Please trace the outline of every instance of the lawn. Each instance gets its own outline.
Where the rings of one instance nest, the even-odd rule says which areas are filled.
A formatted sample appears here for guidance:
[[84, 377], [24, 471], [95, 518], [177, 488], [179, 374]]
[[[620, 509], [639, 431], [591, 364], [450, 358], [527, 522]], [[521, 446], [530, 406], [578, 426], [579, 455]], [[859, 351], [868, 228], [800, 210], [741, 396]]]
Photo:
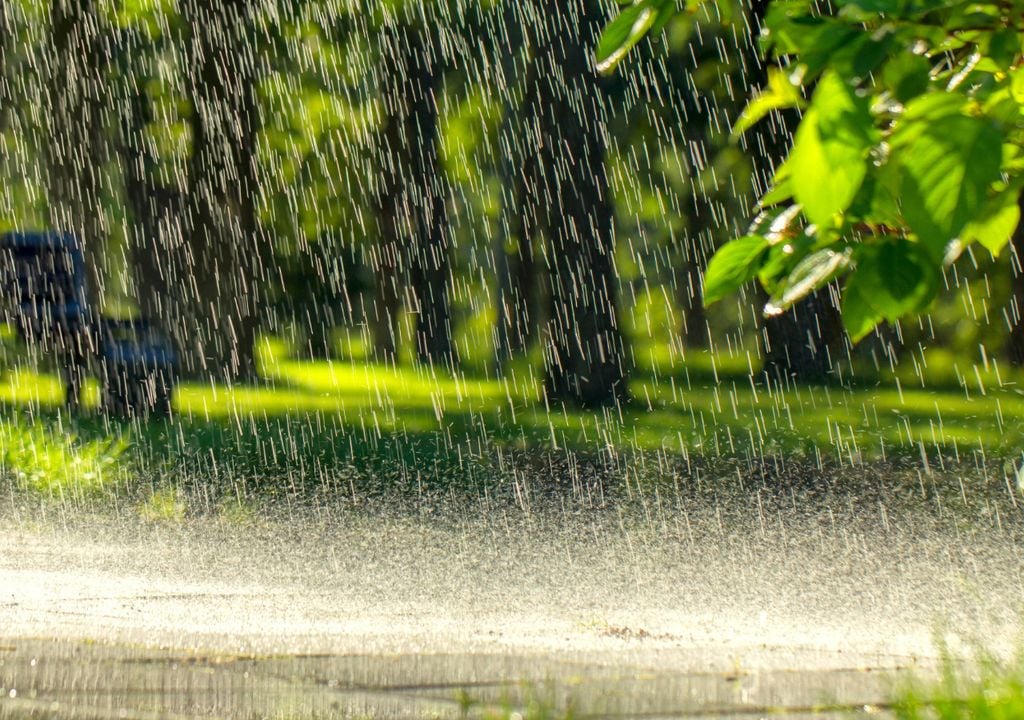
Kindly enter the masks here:
[[[71, 422], [60, 413], [61, 389], [55, 377], [16, 366], [0, 377], [0, 398], [6, 440], [0, 458], [7, 469], [38, 478], [32, 485], [53, 485], [53, 467], [102, 465], [110, 453], [131, 457], [133, 466], [154, 473], [203, 473], [287, 477], [337, 475], [338, 469], [400, 469], [399, 475], [424, 477], [508, 452], [569, 450], [601, 457], [640, 456], [687, 462], [692, 458], [755, 460], [778, 456], [832, 465], [906, 457], [932, 464], [958, 460], [975, 463], [1015, 457], [1023, 445], [1024, 377], [996, 366], [960, 365], [942, 354], [915, 359], [895, 373], [836, 384], [774, 386], [752, 372], [747, 356], [691, 352], [668, 371], [650, 363], [633, 374], [630, 404], [593, 413], [550, 406], [543, 401], [537, 369], [525, 363], [512, 367], [505, 377], [452, 376], [412, 365], [387, 366], [345, 361], [301, 361], [290, 358], [281, 344], [267, 341], [261, 353], [264, 385], [229, 387], [186, 383], [177, 388], [174, 422], [116, 423], [91, 414]], [[86, 403], [94, 407], [99, 393], [93, 384], [86, 391]], [[83, 471], [94, 485], [98, 469]]]

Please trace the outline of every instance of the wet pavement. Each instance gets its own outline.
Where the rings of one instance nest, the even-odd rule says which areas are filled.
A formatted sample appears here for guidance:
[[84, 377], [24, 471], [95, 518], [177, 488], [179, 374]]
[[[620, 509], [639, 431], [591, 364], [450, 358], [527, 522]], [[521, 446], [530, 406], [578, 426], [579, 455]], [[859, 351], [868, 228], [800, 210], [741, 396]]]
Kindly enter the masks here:
[[[661, 664], [657, 652], [641, 663], [604, 662], [569, 653], [508, 653], [269, 656], [205, 654], [100, 643], [21, 640], [0, 647], [0, 717], [5, 718], [209, 718], [265, 718], [350, 717], [399, 718], [511, 716], [516, 711], [535, 718], [576, 717], [755, 717], [768, 714], [790, 716], [878, 712], [886, 700], [894, 675], [868, 667], [815, 669], [736, 669], [723, 672], [668, 672], [658, 667], [677, 663], [678, 657]], [[812, 658], [796, 655], [791, 658], [799, 666]]]

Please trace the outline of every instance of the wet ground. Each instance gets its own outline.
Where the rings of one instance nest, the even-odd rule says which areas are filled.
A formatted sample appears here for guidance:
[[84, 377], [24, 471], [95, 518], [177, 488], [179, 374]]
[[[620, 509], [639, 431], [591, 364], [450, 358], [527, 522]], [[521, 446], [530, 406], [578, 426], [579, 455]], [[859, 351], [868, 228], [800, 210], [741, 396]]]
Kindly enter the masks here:
[[[237, 718], [375, 717], [396, 718], [510, 716], [516, 711], [535, 718], [573, 716], [632, 717], [757, 716], [782, 713], [791, 716], [877, 712], [887, 696], [892, 676], [869, 668], [805, 669], [822, 658], [796, 653], [788, 657], [798, 670], [739, 668], [722, 672], [667, 672], [657, 651], [641, 662], [609, 662], [613, 657], [531, 652], [279, 656], [210, 655], [116, 645], [21, 641], [0, 648], [0, 683], [6, 696], [0, 703], [1, 718], [51, 717], [60, 718], [228, 717]], [[666, 658], [670, 666], [680, 658]]]
[[[1011, 648], [1018, 635], [1024, 571], [1019, 518], [1013, 497], [994, 498], [957, 483], [948, 498], [928, 492], [879, 497], [872, 481], [813, 491], [679, 493], [670, 503], [662, 492], [585, 507], [573, 502], [521, 504], [492, 500], [345, 504], [311, 499], [189, 511], [183, 516], [159, 519], [135, 503], [99, 511], [12, 502], [0, 528], [0, 717], [425, 717], [525, 713], [528, 717], [599, 716], [629, 717], [807, 715], [883, 707], [903, 673], [933, 670], [940, 636], [956, 651], [976, 641], [995, 651]], [[944, 488], [950, 478], [926, 480]]]

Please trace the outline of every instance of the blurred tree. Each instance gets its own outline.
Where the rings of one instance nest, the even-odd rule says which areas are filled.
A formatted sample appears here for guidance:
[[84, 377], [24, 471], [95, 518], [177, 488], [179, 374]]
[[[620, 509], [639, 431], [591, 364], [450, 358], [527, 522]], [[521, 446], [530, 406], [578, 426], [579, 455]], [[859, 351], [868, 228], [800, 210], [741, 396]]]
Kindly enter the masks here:
[[11, 31], [6, 2], [0, 2], [0, 132], [6, 130], [13, 100], [13, 96], [10, 85], [8, 56], [11, 39]]
[[526, 88], [536, 84], [536, 69], [532, 64], [521, 9], [517, 3], [507, 2], [495, 14], [495, 25], [487, 36], [496, 50], [494, 66], [498, 74], [495, 81], [504, 110], [504, 117], [499, 133], [499, 169], [501, 180], [501, 231], [495, 236], [495, 249], [497, 284], [495, 299], [495, 370], [500, 375], [509, 361], [526, 352], [538, 337], [538, 327], [541, 321], [541, 285], [534, 245], [539, 233], [540, 199], [529, 192], [532, 180], [527, 175], [533, 167], [526, 135], [528, 126], [523, 101]]
[[315, 3], [302, 0], [277, 0], [278, 21], [269, 28], [270, 43], [267, 51], [272, 71], [259, 82], [263, 120], [260, 135], [261, 194], [259, 221], [272, 239], [276, 280], [269, 289], [270, 329], [293, 337], [295, 350], [309, 357], [329, 357], [339, 351], [337, 327], [358, 324], [369, 316], [367, 294], [373, 287], [372, 269], [365, 259], [376, 243], [374, 193], [352, 190], [371, 187], [381, 162], [376, 143], [379, 110], [374, 70], [379, 64], [367, 15], [340, 3]]
[[533, 51], [533, 71], [523, 99], [526, 124], [523, 140], [528, 158], [525, 170], [526, 192], [540, 204], [540, 220], [547, 239], [544, 260], [549, 288], [549, 314], [546, 327], [545, 390], [548, 399], [590, 407], [612, 405], [627, 398], [624, 346], [617, 314], [618, 280], [614, 264], [614, 213], [607, 172], [604, 116], [598, 79], [592, 64], [592, 48], [604, 19], [601, 4], [588, 0], [573, 0], [559, 5], [560, 13], [531, 3], [520, 3], [521, 21]]
[[[820, 381], [828, 379], [832, 375], [839, 352], [843, 352], [845, 340], [840, 310], [839, 296], [836, 287], [825, 287], [798, 300], [781, 312], [765, 315], [762, 322], [761, 345], [764, 372], [770, 377], [781, 380]], [[799, 118], [793, 111], [774, 111], [766, 121], [754, 125], [739, 140], [752, 161], [754, 184], [758, 198], [765, 196], [778, 169], [787, 157]], [[741, 18], [740, 48], [747, 87], [764, 87], [768, 81], [767, 71], [768, 65], [761, 57], [760, 39], [770, 0], [753, 0], [744, 13], [743, 4], [738, 3], [737, 16]], [[733, 116], [734, 123], [740, 118], [738, 113]], [[744, 103], [750, 98], [740, 98]]]
[[124, 199], [130, 222], [126, 240], [131, 261], [134, 291], [141, 315], [171, 335], [178, 323], [172, 315], [178, 304], [175, 297], [165, 234], [168, 221], [182, 212], [183, 197], [180, 189], [161, 182], [158, 171], [159, 159], [148, 130], [153, 121], [153, 105], [149, 89], [152, 82], [149, 59], [160, 51], [135, 25], [120, 29], [117, 58], [120, 74], [118, 154], [123, 178]]
[[256, 23], [262, 3], [251, 0], [226, 0], [212, 4], [201, 0], [184, 0], [180, 7], [183, 25], [191, 30], [184, 53], [186, 60], [185, 80], [192, 111], [189, 118], [191, 149], [188, 165], [188, 184], [180, 244], [169, 246], [171, 267], [178, 271], [170, 291], [176, 302], [176, 335], [185, 373], [229, 380], [256, 378], [255, 339], [271, 268], [266, 237], [257, 221], [256, 204], [258, 199], [257, 140], [260, 119], [256, 84], [264, 69], [265, 58], [260, 51], [260, 32], [266, 19]]
[[414, 346], [416, 358], [423, 363], [454, 367], [456, 359], [453, 341], [450, 296], [451, 288], [450, 233], [447, 204], [449, 192], [448, 181], [439, 162], [439, 122], [438, 101], [445, 69], [439, 45], [419, 23], [389, 19], [381, 29], [382, 61], [385, 65], [382, 98], [386, 118], [383, 137], [385, 157], [378, 199], [380, 242], [375, 258], [377, 273], [375, 340], [377, 356], [384, 360], [395, 357], [398, 313], [401, 302], [403, 277], [408, 279], [407, 303], [415, 315]]
[[47, 62], [48, 68], [45, 114], [49, 130], [46, 151], [48, 167], [48, 190], [51, 226], [57, 230], [74, 233], [82, 244], [87, 274], [87, 289], [91, 308], [95, 313], [101, 311], [104, 289], [102, 273], [102, 254], [107, 241], [108, 229], [104, 218], [103, 174], [109, 151], [108, 143], [105, 88], [110, 50], [107, 45], [110, 35], [106, 20], [92, 0], [52, 0], [50, 4], [50, 30]]
[[[1008, 316], [1009, 324], [1009, 336], [1007, 350], [1008, 359], [1015, 366], [1024, 366], [1024, 222], [1018, 222], [1010, 243], [1010, 269], [1012, 280], [1012, 294]], [[1018, 206], [1022, 217], [1024, 217], [1024, 193], [1018, 199]]]

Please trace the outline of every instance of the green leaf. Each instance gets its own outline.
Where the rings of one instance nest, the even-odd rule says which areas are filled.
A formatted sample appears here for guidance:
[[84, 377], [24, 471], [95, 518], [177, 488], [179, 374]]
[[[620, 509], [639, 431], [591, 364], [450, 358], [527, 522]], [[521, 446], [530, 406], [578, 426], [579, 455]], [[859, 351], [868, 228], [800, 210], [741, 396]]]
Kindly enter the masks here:
[[747, 234], [764, 237], [770, 245], [780, 244], [788, 240], [798, 239], [803, 234], [797, 222], [800, 215], [801, 206], [794, 204], [783, 207], [774, 206], [763, 210], [755, 217], [750, 226]]
[[656, 18], [649, 31], [650, 33], [655, 34], [660, 33], [665, 27], [671, 19], [679, 13], [675, 0], [655, 0], [658, 10]]
[[831, 64], [834, 54], [862, 35], [863, 30], [848, 23], [831, 18], [806, 14], [807, 3], [789, 3], [776, 1], [769, 4], [766, 17], [763, 38], [773, 50], [776, 57], [795, 55], [806, 69], [806, 79], [814, 78]]
[[891, 91], [897, 101], [905, 103], [922, 94], [927, 90], [930, 80], [931, 64], [924, 56], [910, 53], [904, 53], [893, 58], [887, 63], [882, 75], [884, 83]]
[[858, 279], [858, 287], [865, 292], [865, 300], [879, 314], [887, 320], [893, 321], [907, 314], [922, 310], [930, 303], [938, 288], [939, 266], [919, 244], [903, 240], [890, 240], [875, 244], [864, 244], [857, 248], [855, 274]]
[[1012, 67], [1020, 56], [1022, 49], [1021, 34], [1016, 27], [1007, 27], [994, 32], [989, 39], [989, 55], [997, 64], [1001, 68], [1006, 69]]
[[1024, 64], [1012, 71], [1010, 85], [1012, 97], [1019, 103], [1024, 104]]
[[859, 280], [859, 276], [855, 273], [848, 280], [843, 292], [841, 307], [841, 316], [844, 327], [854, 342], [858, 342], [871, 332], [885, 318], [867, 302], [867, 294], [863, 286], [863, 282]]
[[771, 246], [760, 262], [760, 267], [757, 274], [757, 278], [760, 283], [770, 294], [774, 295], [781, 292], [781, 288], [793, 265], [793, 248], [783, 245], [776, 244]]
[[760, 198], [759, 203], [760, 207], [768, 207], [790, 201], [793, 197], [790, 168], [788, 162], [783, 162], [776, 170], [771, 186], [764, 195]]
[[907, 128], [913, 126], [913, 121], [924, 120], [936, 120], [942, 117], [954, 115], [963, 115], [966, 103], [966, 97], [956, 92], [934, 91], [920, 96], [907, 104], [902, 119], [902, 127], [901, 132], [907, 132]]
[[986, 200], [989, 186], [1000, 178], [1003, 134], [999, 126], [987, 119], [959, 114], [924, 119], [899, 133], [911, 139], [907, 142], [899, 135], [894, 137], [893, 148], [902, 171], [900, 186], [903, 213], [908, 225], [936, 257], [942, 257], [948, 242], [958, 236], [968, 222], [978, 219]]
[[988, 202], [979, 219], [967, 224], [961, 234], [961, 239], [966, 242], [977, 241], [987, 249], [994, 257], [998, 255], [1011, 239], [1020, 222], [1021, 216], [1018, 200], [1015, 192], [1003, 192]]
[[874, 145], [875, 133], [867, 100], [856, 96], [851, 88], [832, 72], [823, 76], [814, 95], [812, 105], [799, 125], [788, 161], [794, 194], [809, 219], [820, 227], [832, 227], [834, 217], [849, 207], [862, 183], [868, 168], [868, 151]]
[[595, 53], [598, 72], [607, 72], [613, 69], [625, 56], [634, 45], [642, 39], [657, 21], [659, 16], [658, 7], [650, 0], [644, 0], [622, 10], [604, 29], [598, 41]]
[[722, 246], [710, 260], [704, 276], [703, 299], [706, 306], [734, 292], [756, 276], [760, 260], [769, 245], [768, 239], [755, 235], [747, 235], [729, 242]]
[[766, 312], [773, 314], [784, 311], [803, 298], [827, 284], [850, 264], [850, 252], [837, 252], [832, 249], [823, 249], [804, 258], [795, 266], [783, 284], [782, 292], [774, 295], [770, 301], [771, 309], [766, 308]]
[[789, 75], [781, 69], [773, 66], [769, 68], [767, 87], [747, 104], [732, 130], [732, 137], [739, 136], [767, 115], [774, 110], [803, 106], [803, 100], [800, 94], [799, 87], [792, 82]]

